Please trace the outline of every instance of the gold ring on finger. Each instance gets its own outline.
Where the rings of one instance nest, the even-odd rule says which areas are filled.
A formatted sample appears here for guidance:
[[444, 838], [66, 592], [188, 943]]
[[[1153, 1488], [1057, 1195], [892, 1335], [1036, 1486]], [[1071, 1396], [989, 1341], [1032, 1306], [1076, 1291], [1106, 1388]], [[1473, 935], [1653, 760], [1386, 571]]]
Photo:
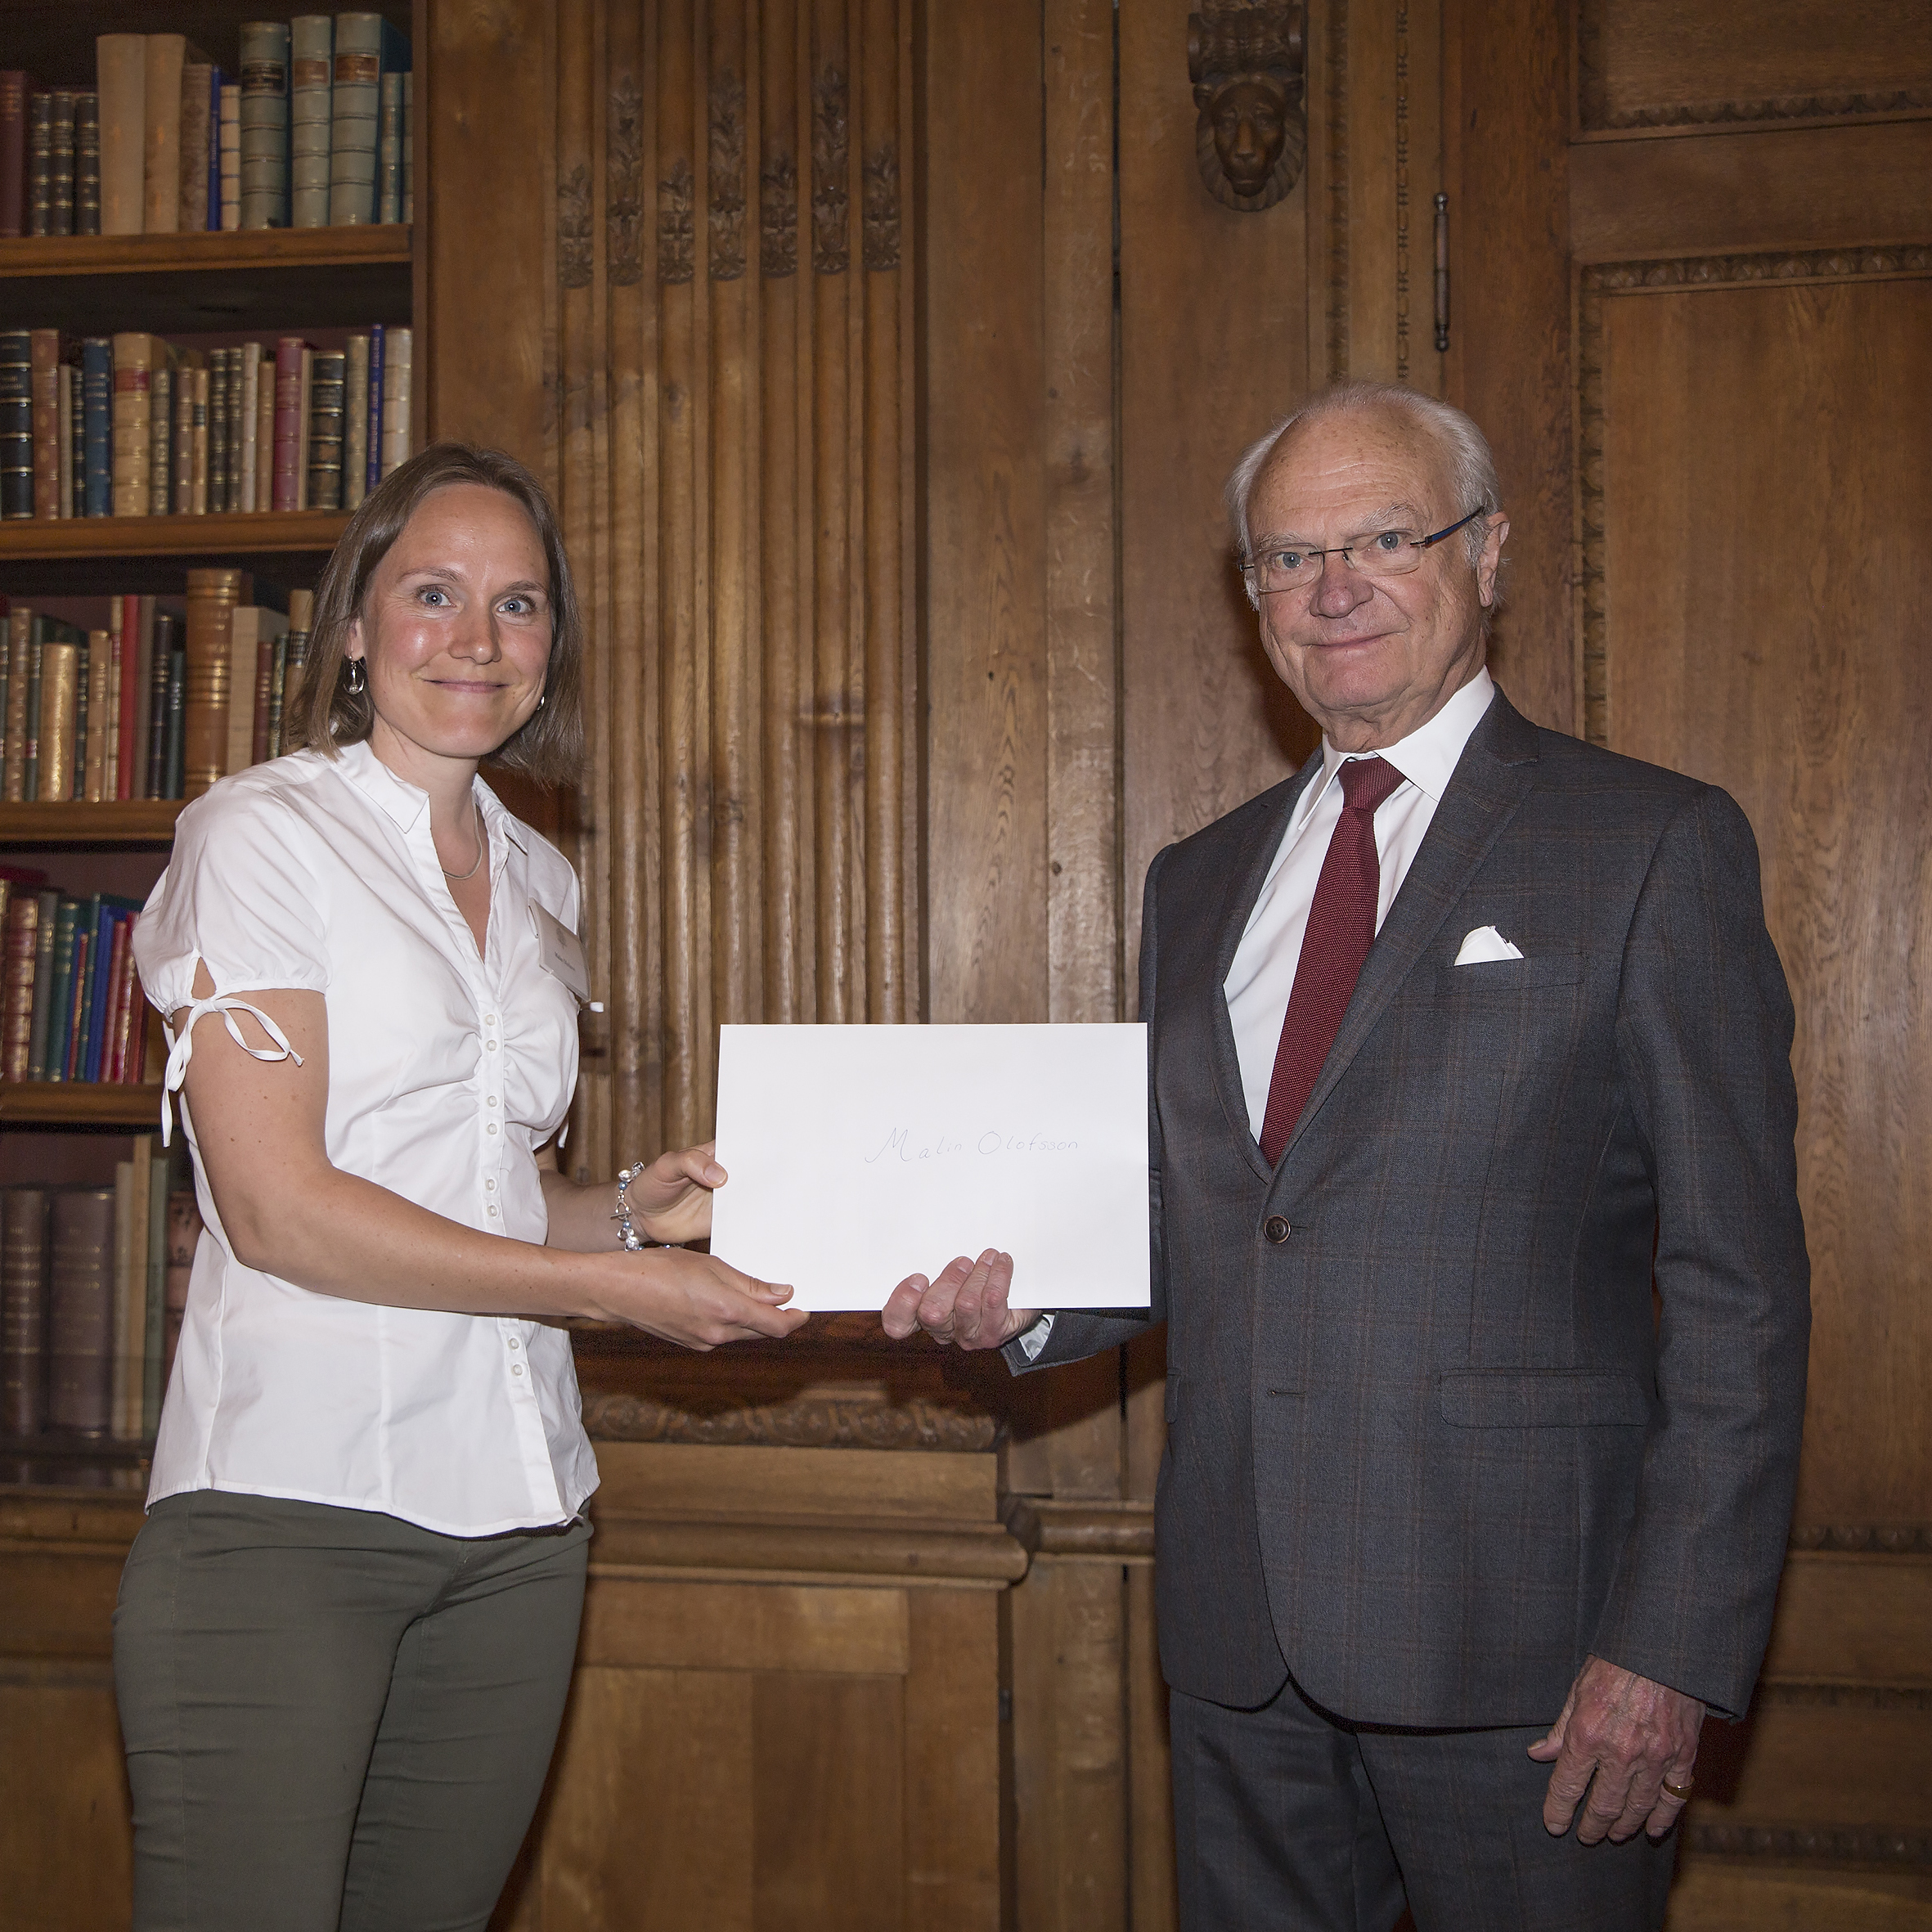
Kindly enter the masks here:
[[1691, 1795], [1694, 1786], [1694, 1779], [1687, 1779], [1681, 1786], [1674, 1784], [1667, 1777], [1661, 1780], [1661, 1787], [1664, 1791], [1679, 1803], [1686, 1802]]

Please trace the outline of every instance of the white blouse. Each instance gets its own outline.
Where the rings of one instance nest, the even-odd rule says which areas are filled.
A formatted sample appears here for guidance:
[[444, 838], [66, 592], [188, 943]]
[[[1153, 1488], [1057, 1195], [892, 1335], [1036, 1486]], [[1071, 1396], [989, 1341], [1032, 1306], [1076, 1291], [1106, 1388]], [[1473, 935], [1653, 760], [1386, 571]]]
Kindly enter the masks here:
[[[331, 1162], [462, 1225], [541, 1244], [548, 1220], [534, 1153], [564, 1119], [577, 1064], [577, 999], [540, 961], [536, 907], [576, 929], [579, 892], [568, 863], [476, 780], [490, 845], [491, 908], [483, 957], [447, 886], [433, 842], [427, 793], [398, 778], [362, 743], [331, 762], [306, 750], [226, 779], [181, 813], [172, 858], [136, 927], [136, 958], [146, 996], [164, 1015], [190, 1008], [178, 1039], [169, 1028], [168, 1091], [181, 1089], [197, 1022], [213, 1013], [242, 1041], [235, 1010], [259, 1013], [247, 996], [272, 989], [315, 990], [326, 999], [330, 1065], [325, 1141]], [[195, 1186], [204, 1224], [160, 1424], [148, 1501], [204, 1487], [379, 1511], [446, 1534], [474, 1536], [569, 1521], [597, 1485], [566, 1332], [529, 1320], [384, 1306], [312, 1292], [241, 1265], [231, 1253], [195, 1147]], [[197, 1002], [191, 991], [198, 960], [206, 964], [215, 996]], [[249, 1049], [263, 1060], [281, 1059], [288, 1042], [264, 1019], [272, 1045]]]

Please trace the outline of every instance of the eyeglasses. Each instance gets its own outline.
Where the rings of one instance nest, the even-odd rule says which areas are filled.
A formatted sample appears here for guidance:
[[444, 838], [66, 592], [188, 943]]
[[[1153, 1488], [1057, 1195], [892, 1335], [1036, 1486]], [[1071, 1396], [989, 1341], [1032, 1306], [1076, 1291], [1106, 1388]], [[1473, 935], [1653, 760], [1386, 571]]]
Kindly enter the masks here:
[[1344, 545], [1327, 549], [1278, 548], [1243, 560], [1240, 567], [1251, 591], [1259, 596], [1306, 586], [1320, 578], [1327, 555], [1339, 555], [1346, 568], [1368, 577], [1380, 577], [1409, 573], [1419, 568], [1424, 553], [1486, 513], [1480, 505], [1456, 523], [1430, 535], [1420, 536], [1403, 529], [1390, 529], [1363, 535]]

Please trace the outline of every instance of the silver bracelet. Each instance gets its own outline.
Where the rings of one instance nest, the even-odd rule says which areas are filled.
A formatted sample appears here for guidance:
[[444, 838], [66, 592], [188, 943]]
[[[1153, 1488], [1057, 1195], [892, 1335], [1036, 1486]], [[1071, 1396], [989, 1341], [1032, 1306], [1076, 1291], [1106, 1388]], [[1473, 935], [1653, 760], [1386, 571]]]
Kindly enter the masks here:
[[646, 1171], [647, 1165], [641, 1161], [634, 1166], [619, 1170], [615, 1206], [611, 1218], [618, 1223], [622, 1247], [630, 1252], [676, 1245], [656, 1241], [640, 1235], [634, 1225], [627, 1197], [628, 1188], [631, 1182]]

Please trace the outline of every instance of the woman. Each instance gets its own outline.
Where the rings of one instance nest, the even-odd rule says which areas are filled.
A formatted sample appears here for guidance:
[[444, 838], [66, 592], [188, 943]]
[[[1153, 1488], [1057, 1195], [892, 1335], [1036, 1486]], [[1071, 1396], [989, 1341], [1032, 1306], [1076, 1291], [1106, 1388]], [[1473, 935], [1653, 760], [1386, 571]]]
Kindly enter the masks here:
[[182, 814], [173, 857], [137, 928], [143, 987], [171, 1022], [168, 1087], [182, 1090], [205, 1227], [155, 1452], [147, 1519], [127, 1564], [116, 1619], [115, 1675], [135, 1808], [137, 1927], [213, 1932], [483, 1927], [532, 1815], [560, 1719], [576, 1642], [595, 1463], [582, 1426], [564, 1315], [618, 1319], [696, 1348], [795, 1328], [789, 1292], [664, 1242], [704, 1235], [721, 1171], [700, 1148], [629, 1171], [627, 1188], [573, 1186], [557, 1170], [554, 1140], [573, 1090], [582, 969], [575, 877], [556, 850], [509, 814], [476, 774], [484, 757], [550, 781], [574, 777], [580, 747], [581, 627], [555, 517], [536, 479], [506, 456], [445, 443], [402, 465], [357, 511], [322, 577], [308, 676], [290, 712], [294, 753], [225, 780]]

